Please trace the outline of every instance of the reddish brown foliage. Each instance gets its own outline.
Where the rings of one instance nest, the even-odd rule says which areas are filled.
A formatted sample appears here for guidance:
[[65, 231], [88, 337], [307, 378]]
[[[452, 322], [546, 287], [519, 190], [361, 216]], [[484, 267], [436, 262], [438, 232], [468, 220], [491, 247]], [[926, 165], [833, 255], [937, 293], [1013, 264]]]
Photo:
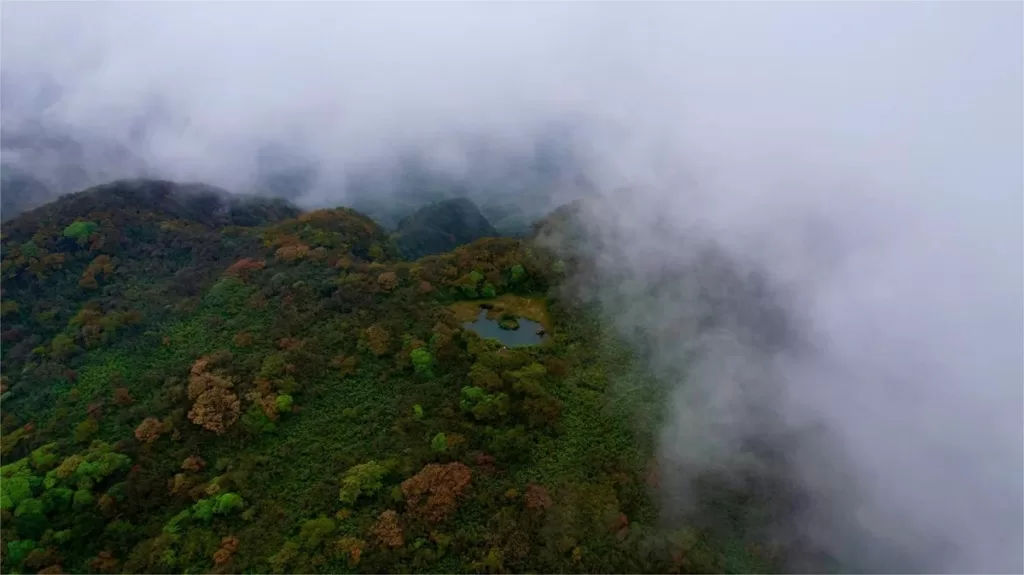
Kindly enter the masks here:
[[260, 260], [256, 260], [249, 258], [243, 258], [230, 266], [224, 273], [229, 276], [237, 277], [243, 281], [247, 281], [252, 275], [266, 267], [265, 261]]
[[206, 466], [206, 462], [199, 455], [191, 455], [185, 459], [181, 465], [181, 470], [196, 472], [202, 471]]
[[98, 288], [98, 283], [95, 276], [99, 275], [108, 276], [114, 272], [115, 267], [109, 255], [99, 255], [91, 262], [85, 270], [79, 282], [79, 286], [88, 289], [94, 289]]
[[102, 401], [90, 404], [87, 409], [87, 413], [90, 418], [99, 420], [102, 416], [102, 412], [104, 405]]
[[383, 546], [394, 548], [402, 547], [404, 544], [404, 538], [402, 529], [398, 521], [398, 515], [396, 511], [392, 510], [387, 510], [381, 514], [371, 530], [372, 534], [376, 537], [378, 543]]
[[390, 336], [389, 332], [381, 326], [377, 325], [373, 325], [365, 331], [366, 342], [369, 348], [375, 355], [380, 356], [387, 353]]
[[529, 509], [547, 509], [551, 507], [553, 503], [548, 491], [542, 485], [532, 483], [528, 485], [524, 498], [525, 505]]
[[242, 331], [235, 334], [233, 338], [234, 344], [239, 347], [247, 347], [252, 344], [253, 339], [251, 333], [244, 331]]
[[233, 384], [230, 380], [208, 372], [210, 365], [218, 358], [210, 357], [199, 358], [191, 368], [187, 391], [189, 399], [194, 399], [194, 404], [188, 414], [189, 420], [203, 428], [218, 434], [222, 434], [237, 421], [240, 413], [240, 400], [231, 390]]
[[237, 537], [233, 536], [228, 536], [222, 539], [220, 548], [213, 556], [214, 563], [218, 566], [225, 564], [229, 561], [237, 550], [239, 545], [239, 541]]
[[203, 428], [218, 434], [222, 434], [238, 420], [240, 412], [240, 402], [237, 396], [226, 389], [218, 387], [208, 390], [199, 396], [188, 414], [189, 420]]
[[294, 245], [289, 245], [281, 247], [275, 252], [275, 256], [279, 259], [286, 262], [293, 262], [304, 258], [310, 252], [310, 246], [303, 244], [298, 244]]
[[136, 429], [134, 433], [135, 437], [138, 441], [150, 444], [156, 441], [164, 431], [164, 427], [160, 420], [154, 417], [146, 417]]
[[434, 291], [435, 289], [431, 283], [425, 280], [420, 282], [418, 288], [420, 294], [428, 294]]
[[347, 357], [343, 354], [339, 354], [332, 359], [330, 363], [331, 367], [341, 370], [342, 375], [349, 375], [353, 373], [358, 364], [358, 358], [355, 356]]
[[279, 415], [276, 403], [276, 396], [272, 394], [261, 395], [258, 391], [251, 391], [246, 397], [255, 404], [259, 405], [269, 419], [276, 422], [279, 418]]
[[122, 387], [114, 388], [113, 400], [116, 405], [123, 406], [131, 405], [134, 401], [134, 399], [127, 388]]
[[443, 465], [437, 464], [428, 464], [419, 473], [401, 484], [401, 488], [411, 511], [433, 522], [441, 521], [457, 508], [459, 498], [470, 484], [472, 474], [470, 469], [459, 461]]
[[377, 282], [380, 289], [385, 292], [389, 292], [398, 286], [399, 282], [398, 278], [395, 272], [383, 272], [377, 278]]
[[297, 350], [303, 346], [304, 341], [300, 339], [296, 338], [280, 338], [277, 343], [278, 348], [285, 351], [293, 351]]
[[96, 557], [89, 561], [89, 565], [95, 572], [112, 573], [117, 572], [118, 560], [114, 557], [112, 552], [106, 550], [100, 552]]
[[357, 565], [360, 561], [362, 551], [365, 547], [366, 543], [362, 540], [351, 537], [343, 537], [334, 544], [335, 552], [342, 556], [347, 555], [350, 566]]

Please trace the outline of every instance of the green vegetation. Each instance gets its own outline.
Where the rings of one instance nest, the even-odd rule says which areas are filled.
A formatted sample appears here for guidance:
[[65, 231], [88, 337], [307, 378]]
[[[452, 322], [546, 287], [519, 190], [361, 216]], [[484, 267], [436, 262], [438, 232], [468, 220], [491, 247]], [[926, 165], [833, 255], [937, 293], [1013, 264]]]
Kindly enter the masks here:
[[[0, 538], [4, 572], [248, 572], [710, 571], [729, 568], [777, 569], [764, 552], [753, 552], [732, 540], [713, 546], [700, 530], [662, 530], [651, 495], [653, 445], [662, 388], [642, 374], [592, 313], [557, 297], [556, 260], [524, 239], [488, 238], [415, 261], [403, 260], [377, 223], [346, 207], [300, 214], [281, 203], [232, 204], [218, 212], [219, 195], [133, 181], [73, 195], [8, 221], [3, 230], [2, 418], [0, 488]], [[466, 313], [476, 316], [483, 302], [493, 314], [532, 319], [553, 334], [544, 345], [507, 348], [461, 328]]]

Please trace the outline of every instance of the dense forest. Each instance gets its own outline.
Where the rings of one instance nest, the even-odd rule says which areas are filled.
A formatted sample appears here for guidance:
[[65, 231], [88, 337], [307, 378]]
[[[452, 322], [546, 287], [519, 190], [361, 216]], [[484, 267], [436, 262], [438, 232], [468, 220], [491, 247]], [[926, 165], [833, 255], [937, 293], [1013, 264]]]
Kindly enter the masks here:
[[[745, 537], [733, 513], [731, 527], [665, 524], [658, 512], [659, 469], [654, 453], [664, 391], [590, 306], [571, 297], [562, 283], [586, 263], [535, 240], [571, 223], [572, 207], [559, 210], [524, 238], [498, 237], [475, 205], [456, 204], [473, 217], [474, 234], [452, 235], [441, 203], [408, 217], [401, 232], [390, 235], [369, 217], [346, 207], [302, 212], [282, 200], [242, 199], [205, 186], [123, 180], [67, 196], [4, 222], [2, 233], [2, 467], [0, 471], [0, 548], [4, 573], [117, 572], [655, 572], [771, 571], [780, 569], [778, 552]], [[539, 323], [535, 345], [509, 345], [467, 327], [478, 316], [509, 332]], [[439, 234], [444, 247], [427, 245]]]

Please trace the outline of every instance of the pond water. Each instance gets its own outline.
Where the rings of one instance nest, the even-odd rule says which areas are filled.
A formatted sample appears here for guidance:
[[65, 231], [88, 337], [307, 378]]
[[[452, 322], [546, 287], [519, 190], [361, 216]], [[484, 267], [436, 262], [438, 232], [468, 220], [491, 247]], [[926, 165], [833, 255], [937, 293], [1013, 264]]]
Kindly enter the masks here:
[[537, 335], [537, 331], [542, 328], [542, 324], [523, 318], [517, 318], [520, 327], [515, 330], [508, 330], [500, 328], [498, 319], [487, 319], [488, 310], [481, 309], [475, 321], [464, 323], [462, 327], [472, 330], [483, 338], [495, 338], [505, 345], [511, 347], [534, 345], [540, 344], [546, 336]]

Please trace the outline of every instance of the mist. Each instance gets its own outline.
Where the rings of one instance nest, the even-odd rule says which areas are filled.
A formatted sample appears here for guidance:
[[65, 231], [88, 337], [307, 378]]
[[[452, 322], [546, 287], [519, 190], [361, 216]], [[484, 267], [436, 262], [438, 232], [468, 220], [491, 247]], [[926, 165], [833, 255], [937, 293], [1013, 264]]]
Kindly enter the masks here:
[[[872, 571], [1024, 572], [1024, 198], [1022, 7], [1019, 3], [764, 3], [718, 4], [206, 3], [5, 3], [2, 8], [3, 123], [5, 130], [34, 126], [129, 151], [138, 161], [90, 159], [86, 168], [98, 178], [146, 173], [251, 192], [266, 145], [281, 145], [316, 167], [317, 178], [298, 201], [308, 206], [356, 201], [346, 175], [417, 150], [439, 171], [462, 175], [472, 168], [471, 141], [482, 136], [510, 151], [528, 151], [552, 124], [571, 125], [574, 160], [606, 204], [585, 211], [598, 282], [587, 292], [672, 390], [659, 453], [666, 475], [660, 496], [668, 523], [698, 507], [697, 478], [706, 471], [735, 476], [771, 465], [748, 447], [758, 437], [786, 455], [785, 479], [806, 501], [777, 528], [782, 537], [834, 557], [847, 567]], [[45, 179], [52, 168], [7, 154], [2, 160]], [[697, 320], [709, 307], [722, 319], [705, 328]], [[653, 341], [635, 336], [637, 328], [665, 335]], [[724, 270], [706, 262], [709, 253], [728, 263]]]

